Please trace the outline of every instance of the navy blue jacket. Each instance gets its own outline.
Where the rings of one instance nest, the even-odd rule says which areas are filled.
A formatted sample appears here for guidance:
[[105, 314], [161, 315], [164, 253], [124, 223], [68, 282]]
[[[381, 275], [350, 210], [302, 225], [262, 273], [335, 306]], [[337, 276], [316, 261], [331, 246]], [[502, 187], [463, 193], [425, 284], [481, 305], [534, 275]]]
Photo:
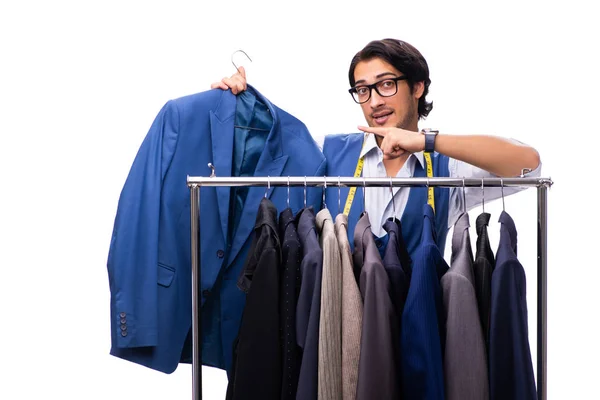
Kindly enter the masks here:
[[528, 337], [528, 324], [526, 294], [526, 278], [524, 270], [517, 258], [517, 231], [513, 220], [504, 210], [500, 216], [499, 221], [501, 225], [499, 245], [496, 255], [496, 265], [492, 274], [491, 295], [490, 345], [489, 352], [490, 378], [490, 400], [512, 399], [517, 400], [533, 400], [537, 399], [533, 368]]
[[298, 234], [303, 251], [303, 255], [300, 268], [301, 274], [301, 283], [296, 312], [297, 341], [302, 351], [296, 400], [310, 400], [317, 399], [318, 393], [318, 356], [322, 276], [323, 268], [323, 254], [316, 231], [314, 212], [312, 208], [305, 208], [296, 217]]
[[401, 369], [404, 399], [424, 399], [429, 400], [444, 399], [444, 380], [442, 358], [444, 348], [440, 332], [444, 332], [443, 319], [443, 306], [440, 279], [448, 270], [448, 266], [436, 241], [433, 209], [425, 203], [422, 207], [422, 233], [419, 244], [413, 256], [413, 267], [409, 290], [402, 316], [401, 337], [401, 350], [402, 360]]

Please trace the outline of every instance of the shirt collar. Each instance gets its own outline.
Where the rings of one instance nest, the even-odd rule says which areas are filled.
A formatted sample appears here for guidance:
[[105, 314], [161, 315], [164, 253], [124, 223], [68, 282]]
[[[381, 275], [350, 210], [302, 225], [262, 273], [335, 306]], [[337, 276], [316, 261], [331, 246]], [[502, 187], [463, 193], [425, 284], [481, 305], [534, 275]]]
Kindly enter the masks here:
[[263, 197], [260, 202], [255, 224], [255, 230], [260, 228], [264, 225], [269, 226], [273, 232], [278, 232], [277, 227], [277, 210], [274, 204], [267, 198]]
[[[362, 158], [373, 151], [375, 152], [378, 147], [374, 134], [364, 133], [365, 137], [364, 141], [364, 145], [361, 151], [360, 156]], [[425, 168], [425, 164], [423, 152], [412, 153], [409, 157], [409, 160], [413, 156], [417, 158], [422, 168]]]
[[360, 156], [362, 159], [368, 153], [372, 151], [375, 151], [378, 147], [377, 143], [375, 139], [375, 135], [373, 134], [368, 133], [364, 133], [364, 144], [361, 151]]

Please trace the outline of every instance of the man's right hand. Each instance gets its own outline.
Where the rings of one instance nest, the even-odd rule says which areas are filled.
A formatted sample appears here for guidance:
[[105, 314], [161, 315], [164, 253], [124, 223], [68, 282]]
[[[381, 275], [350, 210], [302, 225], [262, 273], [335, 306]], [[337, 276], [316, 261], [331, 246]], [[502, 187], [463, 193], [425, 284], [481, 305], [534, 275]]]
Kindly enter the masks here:
[[223, 78], [220, 82], [216, 82], [211, 85], [211, 89], [219, 88], [225, 90], [231, 89], [232, 93], [236, 95], [246, 90], [247, 86], [245, 71], [244, 67], [240, 66], [238, 72], [228, 78], [227, 77]]

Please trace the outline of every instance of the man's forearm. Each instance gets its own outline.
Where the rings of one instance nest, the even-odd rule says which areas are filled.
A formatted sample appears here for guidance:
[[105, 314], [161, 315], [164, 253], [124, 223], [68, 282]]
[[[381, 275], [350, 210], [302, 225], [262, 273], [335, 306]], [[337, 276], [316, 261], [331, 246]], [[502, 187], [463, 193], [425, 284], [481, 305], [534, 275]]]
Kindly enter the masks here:
[[538, 152], [532, 147], [500, 137], [479, 135], [450, 135], [438, 134], [435, 143], [435, 151], [450, 157], [470, 164], [502, 177], [519, 176], [523, 168], [536, 169], [541, 161]]

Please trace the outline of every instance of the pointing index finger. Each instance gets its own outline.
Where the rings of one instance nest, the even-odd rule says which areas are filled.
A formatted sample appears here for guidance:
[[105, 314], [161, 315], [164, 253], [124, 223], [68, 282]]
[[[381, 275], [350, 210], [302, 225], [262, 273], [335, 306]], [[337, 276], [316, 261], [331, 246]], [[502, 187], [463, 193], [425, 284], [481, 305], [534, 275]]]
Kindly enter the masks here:
[[358, 129], [362, 131], [367, 133], [371, 133], [381, 137], [385, 137], [387, 133], [387, 132], [386, 128], [380, 127], [374, 127], [358, 126]]

